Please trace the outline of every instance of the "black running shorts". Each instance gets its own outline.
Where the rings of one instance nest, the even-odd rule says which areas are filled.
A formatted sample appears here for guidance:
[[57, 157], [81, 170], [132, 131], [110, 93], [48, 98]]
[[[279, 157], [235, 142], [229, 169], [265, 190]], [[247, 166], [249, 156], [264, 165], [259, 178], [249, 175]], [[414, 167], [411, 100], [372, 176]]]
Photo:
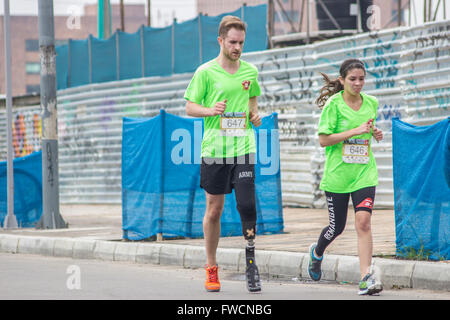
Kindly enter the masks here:
[[255, 154], [248, 154], [243, 156], [231, 158], [202, 158], [201, 168], [200, 175], [201, 173], [200, 185], [204, 190], [210, 194], [214, 194], [214, 195], [231, 193], [236, 184], [249, 183], [254, 185], [255, 179]]

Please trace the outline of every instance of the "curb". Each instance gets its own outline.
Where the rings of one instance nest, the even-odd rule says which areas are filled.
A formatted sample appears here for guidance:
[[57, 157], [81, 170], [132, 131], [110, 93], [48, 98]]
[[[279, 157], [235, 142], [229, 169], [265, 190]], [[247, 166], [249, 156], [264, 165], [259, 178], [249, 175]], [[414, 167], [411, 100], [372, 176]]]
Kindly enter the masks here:
[[[200, 268], [204, 266], [206, 258], [204, 248], [199, 246], [141, 242], [123, 242], [66, 238], [56, 238], [0, 234], [0, 253], [36, 254], [45, 256], [64, 257], [78, 259], [94, 259], [108, 261], [120, 261], [178, 266], [186, 268]], [[378, 258], [373, 258], [373, 268], [385, 288], [408, 288], [450, 291], [450, 265], [435, 262], [415, 261], [406, 261]], [[256, 250], [256, 259], [261, 274], [274, 278], [281, 277], [286, 277], [310, 280], [307, 269], [309, 260], [308, 253], [302, 253], [278, 251]], [[352, 283], [359, 283], [359, 258], [354, 256], [326, 255], [322, 265], [322, 280]], [[245, 272], [245, 256], [243, 249], [219, 248], [217, 252], [217, 260], [222, 269], [239, 272]]]

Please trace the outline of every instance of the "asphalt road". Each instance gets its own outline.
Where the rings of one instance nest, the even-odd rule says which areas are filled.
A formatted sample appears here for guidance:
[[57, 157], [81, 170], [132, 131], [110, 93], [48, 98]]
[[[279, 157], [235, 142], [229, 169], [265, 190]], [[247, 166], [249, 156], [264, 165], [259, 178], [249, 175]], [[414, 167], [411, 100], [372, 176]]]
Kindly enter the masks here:
[[[223, 289], [218, 293], [207, 293], [203, 286], [205, 274], [203, 269], [186, 269], [175, 267], [145, 264], [140, 264], [48, 257], [33, 255], [0, 253], [0, 299], [51, 300], [125, 300], [132, 299], [161, 300], [250, 300], [254, 301], [271, 300], [326, 300], [330, 299], [347, 300], [431, 300], [439, 299], [450, 300], [450, 293], [408, 289], [394, 290], [385, 290], [378, 296], [357, 296], [357, 285], [320, 282], [316, 283], [287, 279], [279, 280], [263, 279], [263, 292], [256, 294], [249, 294], [246, 289], [243, 275], [221, 270], [219, 274]], [[178, 301], [176, 306], [184, 307], [179, 312], [189, 312], [188, 306]]]

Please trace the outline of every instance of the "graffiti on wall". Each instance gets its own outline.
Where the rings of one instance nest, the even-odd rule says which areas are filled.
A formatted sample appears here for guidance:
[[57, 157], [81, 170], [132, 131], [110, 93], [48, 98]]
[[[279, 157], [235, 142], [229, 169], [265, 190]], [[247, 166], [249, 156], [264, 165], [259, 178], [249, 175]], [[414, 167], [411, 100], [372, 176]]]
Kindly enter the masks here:
[[19, 112], [14, 115], [14, 119], [12, 125], [13, 141], [13, 145], [14, 157], [22, 157], [30, 154], [41, 149], [41, 135], [42, 137], [41, 119], [40, 115], [36, 112], [32, 111], [26, 111], [24, 112]]
[[367, 73], [375, 78], [375, 89], [386, 88], [394, 88], [396, 85], [396, 79], [395, 79], [399, 72], [398, 63], [398, 47], [396, 47], [392, 44], [397, 40], [399, 36], [398, 32], [394, 32], [390, 38], [391, 39], [381, 39], [377, 33], [371, 35], [372, 40], [375, 44], [363, 49], [362, 53], [366, 63]]

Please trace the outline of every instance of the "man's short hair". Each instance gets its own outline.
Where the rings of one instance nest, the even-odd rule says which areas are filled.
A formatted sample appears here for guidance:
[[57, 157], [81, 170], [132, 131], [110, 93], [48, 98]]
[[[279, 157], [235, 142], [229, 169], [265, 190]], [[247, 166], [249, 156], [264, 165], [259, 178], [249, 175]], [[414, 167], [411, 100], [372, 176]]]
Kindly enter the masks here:
[[246, 32], [246, 26], [244, 22], [242, 20], [235, 16], [228, 15], [223, 17], [220, 23], [219, 28], [219, 36], [223, 38], [227, 36], [229, 30], [233, 28]]

